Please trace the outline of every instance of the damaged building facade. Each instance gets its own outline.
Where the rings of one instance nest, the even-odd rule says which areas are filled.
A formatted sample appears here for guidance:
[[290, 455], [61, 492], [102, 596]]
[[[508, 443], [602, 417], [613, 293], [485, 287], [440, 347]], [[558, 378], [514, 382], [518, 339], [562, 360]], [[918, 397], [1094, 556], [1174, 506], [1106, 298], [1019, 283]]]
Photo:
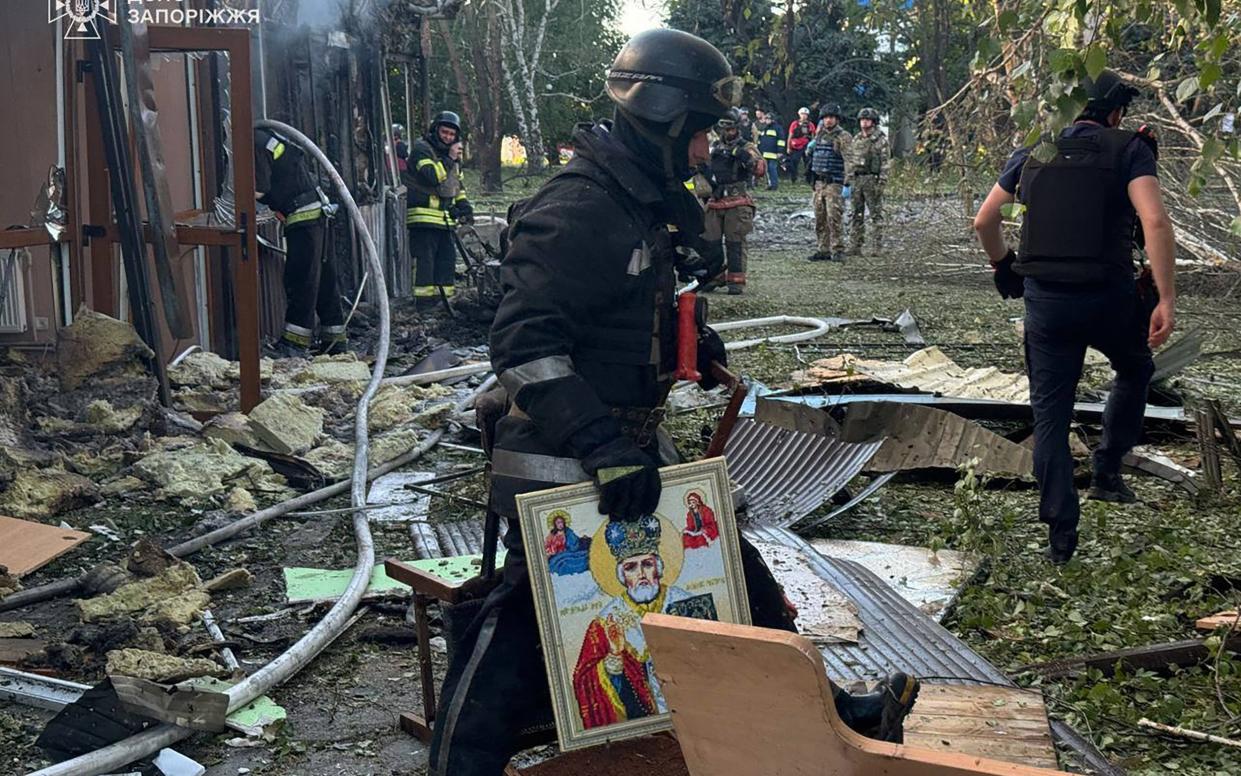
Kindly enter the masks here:
[[[266, 208], [254, 205], [252, 189], [236, 196], [236, 184], [253, 176], [252, 133], [235, 130], [265, 116], [296, 126], [323, 148], [351, 190], [383, 255], [390, 294], [408, 295], [412, 268], [405, 248], [404, 199], [388, 131], [393, 122], [418, 125], [426, 108], [418, 95], [426, 60], [417, 43], [418, 15], [404, 29], [415, 50], [399, 50], [380, 4], [366, 0], [263, 0], [225, 3], [220, 0], [129, 4], [133, 20], [168, 21], [170, 8], [201, 9], [208, 24], [128, 24], [99, 7], [88, 25], [39, 1], [3, 4], [7, 58], [0, 70], [0, 99], [9, 108], [0, 157], [5, 176], [0, 199], [0, 345], [21, 350], [44, 350], [82, 307], [133, 322], [166, 363], [192, 344], [239, 361], [254, 378], [241, 400], [245, 410], [257, 402], [258, 339], [278, 336], [284, 313], [280, 224]], [[336, 265], [347, 310], [374, 292], [366, 281], [360, 240], [347, 218], [335, 218], [331, 224], [328, 255]], [[126, 266], [126, 230], [139, 229], [146, 282]], [[390, 67], [398, 87], [397, 104], [413, 108], [393, 117], [388, 89]], [[232, 15], [227, 28], [209, 26], [230, 6], [249, 11]], [[154, 337], [144, 332], [143, 315], [149, 315]], [[105, 48], [111, 53], [111, 66], [98, 58]], [[132, 14], [140, 7], [163, 15]]]

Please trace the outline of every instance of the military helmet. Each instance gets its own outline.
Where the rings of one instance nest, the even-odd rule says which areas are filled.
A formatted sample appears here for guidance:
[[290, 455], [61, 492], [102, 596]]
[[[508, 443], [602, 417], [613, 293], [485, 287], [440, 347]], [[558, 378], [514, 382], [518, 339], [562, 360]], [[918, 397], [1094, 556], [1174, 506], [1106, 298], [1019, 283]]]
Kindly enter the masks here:
[[1094, 79], [1089, 78], [1083, 79], [1082, 84], [1088, 95], [1088, 107], [1111, 109], [1127, 107], [1135, 96], [1139, 93], [1137, 89], [1125, 83], [1116, 72], [1106, 68]]
[[843, 118], [843, 115], [841, 107], [838, 103], [826, 103], [821, 110], [821, 115], [825, 117], [828, 116], [833, 116], [839, 119]]
[[[742, 80], [733, 75], [731, 67], [721, 52], [705, 40], [683, 31], [662, 28], [644, 31], [631, 38], [620, 51], [607, 74], [606, 91], [622, 113], [636, 121], [669, 125], [669, 135], [679, 135], [688, 128], [696, 132], [707, 127], [741, 102]], [[699, 115], [687, 128], [685, 118], [695, 114]]]
[[441, 126], [448, 126], [456, 130], [459, 135], [461, 132], [461, 123], [459, 115], [452, 111], [445, 110], [438, 113], [433, 119], [428, 128], [428, 132], [433, 133]]
[[869, 119], [877, 123], [880, 121], [880, 115], [878, 111], [871, 107], [863, 107], [858, 113], [857, 118], [859, 121], [863, 119]]
[[720, 117], [716, 124], [716, 128], [723, 129], [736, 127], [739, 123], [741, 118], [741, 111], [736, 108], [730, 108], [724, 115]]

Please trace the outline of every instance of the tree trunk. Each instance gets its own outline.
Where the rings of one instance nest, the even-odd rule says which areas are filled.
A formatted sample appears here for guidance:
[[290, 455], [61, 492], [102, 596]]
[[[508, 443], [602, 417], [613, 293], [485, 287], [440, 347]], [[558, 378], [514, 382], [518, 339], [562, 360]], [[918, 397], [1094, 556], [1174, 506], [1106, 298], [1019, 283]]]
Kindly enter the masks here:
[[490, 193], [499, 192], [503, 189], [501, 159], [502, 132], [500, 108], [502, 104], [501, 73], [501, 43], [499, 33], [499, 23], [493, 6], [488, 3], [482, 46], [471, 47], [471, 55], [480, 95], [481, 104], [488, 107], [480, 112], [481, 129], [477, 151], [482, 191]]

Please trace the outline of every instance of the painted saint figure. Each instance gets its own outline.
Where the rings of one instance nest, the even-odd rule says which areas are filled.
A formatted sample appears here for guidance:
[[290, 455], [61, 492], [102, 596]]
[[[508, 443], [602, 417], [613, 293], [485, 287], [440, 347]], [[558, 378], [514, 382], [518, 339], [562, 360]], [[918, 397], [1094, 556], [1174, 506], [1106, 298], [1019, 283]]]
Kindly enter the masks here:
[[683, 534], [683, 544], [685, 549], [694, 549], [706, 547], [719, 538], [719, 531], [713, 510], [704, 503], [703, 495], [697, 491], [690, 491], [686, 497], [687, 510], [686, 525]]
[[589, 540], [580, 538], [569, 526], [571, 521], [569, 514], [563, 510], [555, 510], [548, 516], [549, 532], [544, 541], [544, 547], [550, 573], [558, 575], [570, 575], [585, 572], [589, 566]]
[[[671, 584], [679, 572], [681, 560], [675, 537], [661, 548], [661, 520], [653, 515], [634, 521], [611, 521], [603, 532], [607, 551], [592, 553], [591, 570], [603, 591], [620, 592], [608, 602], [588, 626], [573, 676], [573, 687], [584, 727], [589, 729], [666, 712], [666, 708], [640, 627], [641, 616], [649, 612], [676, 612], [675, 604], [695, 597]], [[666, 561], [664, 555], [669, 549], [679, 557]]]

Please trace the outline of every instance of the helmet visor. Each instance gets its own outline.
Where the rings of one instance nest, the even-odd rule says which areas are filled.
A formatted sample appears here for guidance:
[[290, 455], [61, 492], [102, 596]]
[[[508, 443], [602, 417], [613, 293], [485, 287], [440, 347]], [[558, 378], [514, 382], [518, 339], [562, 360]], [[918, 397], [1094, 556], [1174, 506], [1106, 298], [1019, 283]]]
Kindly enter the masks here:
[[738, 76], [728, 76], [715, 81], [711, 86], [711, 97], [726, 108], [737, 107], [741, 103], [744, 84], [743, 79]]

